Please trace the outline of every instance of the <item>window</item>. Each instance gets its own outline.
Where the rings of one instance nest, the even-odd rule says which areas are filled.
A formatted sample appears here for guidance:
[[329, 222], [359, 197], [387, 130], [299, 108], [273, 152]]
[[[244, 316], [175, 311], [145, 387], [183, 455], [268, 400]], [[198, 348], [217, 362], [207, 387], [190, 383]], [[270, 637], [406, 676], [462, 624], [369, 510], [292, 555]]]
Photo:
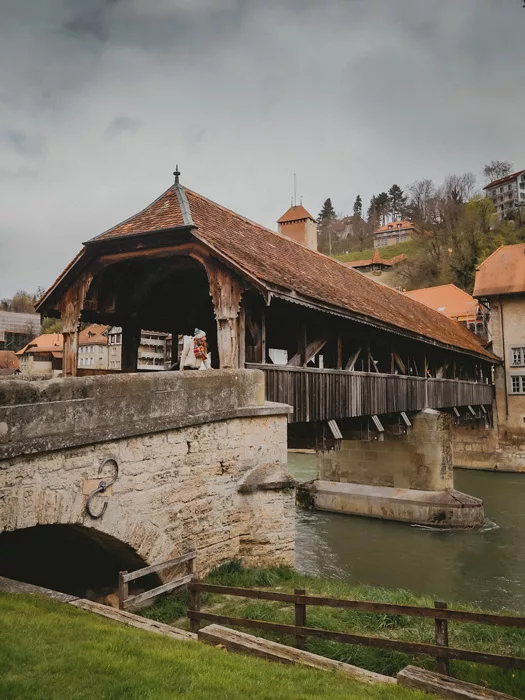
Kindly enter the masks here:
[[525, 375], [511, 375], [511, 393], [516, 394], [525, 394]]
[[512, 366], [518, 366], [525, 365], [525, 347], [513, 347], [511, 351], [512, 353]]

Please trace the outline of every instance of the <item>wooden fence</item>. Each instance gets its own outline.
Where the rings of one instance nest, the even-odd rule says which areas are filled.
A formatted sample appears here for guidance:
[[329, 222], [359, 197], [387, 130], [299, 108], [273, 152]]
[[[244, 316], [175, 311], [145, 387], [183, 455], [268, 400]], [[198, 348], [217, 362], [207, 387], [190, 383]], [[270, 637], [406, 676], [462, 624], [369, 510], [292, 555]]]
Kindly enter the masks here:
[[[167, 592], [186, 585], [192, 581], [195, 577], [195, 572], [196, 552], [192, 552], [164, 562], [146, 567], [132, 572], [123, 571], [119, 572], [119, 609], [126, 609], [138, 606], [145, 601]], [[129, 583], [140, 578], [163, 571], [168, 568], [179, 565], [185, 563], [187, 564], [187, 571], [186, 575], [134, 596], [129, 596]]]
[[265, 373], [266, 395], [267, 400], [292, 405], [295, 413], [289, 418], [293, 422], [325, 421], [333, 419], [386, 414], [404, 411], [418, 411], [428, 407], [437, 409], [465, 406], [492, 405], [494, 390], [492, 385], [480, 382], [446, 379], [436, 379], [410, 376], [283, 366], [264, 364], [246, 364], [248, 368], [260, 369]]
[[[296, 589], [294, 594], [209, 584], [193, 581], [188, 586], [190, 593], [190, 608], [188, 612], [192, 632], [197, 632], [202, 621], [206, 621], [246, 628], [252, 628], [282, 633], [295, 637], [295, 646], [302, 649], [308, 636], [356, 645], [427, 655], [435, 658], [438, 672], [448, 673], [448, 661], [452, 659], [492, 665], [513, 669], [525, 669], [525, 659], [451, 647], [448, 644], [448, 625], [449, 621], [475, 623], [525, 629], [525, 617], [463, 611], [448, 609], [445, 603], [436, 603], [434, 608], [354, 600], [338, 599], [307, 595], [303, 589]], [[435, 627], [435, 644], [413, 642], [361, 635], [307, 627], [307, 606], [319, 606], [348, 609], [366, 612], [411, 616], [432, 619]], [[203, 592], [277, 602], [294, 605], [296, 624], [292, 625], [222, 615], [202, 611], [200, 597]]]

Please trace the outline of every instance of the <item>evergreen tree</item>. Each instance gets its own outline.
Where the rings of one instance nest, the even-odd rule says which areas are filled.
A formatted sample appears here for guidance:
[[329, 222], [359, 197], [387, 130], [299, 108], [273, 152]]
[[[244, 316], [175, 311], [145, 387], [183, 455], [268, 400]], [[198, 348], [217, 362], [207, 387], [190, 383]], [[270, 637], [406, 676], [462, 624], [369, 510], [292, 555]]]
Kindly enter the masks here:
[[320, 224], [328, 220], [336, 218], [336, 213], [331, 201], [331, 198], [327, 198], [324, 203], [322, 208], [318, 216], [317, 222]]
[[318, 247], [321, 252], [330, 255], [332, 254], [332, 225], [336, 218], [336, 213], [330, 198], [327, 198], [324, 203], [317, 220], [318, 226]]
[[388, 192], [389, 206], [389, 213], [393, 221], [400, 219], [405, 207], [407, 199], [402, 189], [397, 184], [393, 184]]
[[389, 210], [389, 202], [390, 204], [389, 196], [387, 192], [381, 192], [375, 199], [375, 203], [378, 219], [380, 225], [384, 225], [387, 221]]
[[362, 216], [362, 200], [360, 195], [357, 195], [353, 208], [354, 216]]

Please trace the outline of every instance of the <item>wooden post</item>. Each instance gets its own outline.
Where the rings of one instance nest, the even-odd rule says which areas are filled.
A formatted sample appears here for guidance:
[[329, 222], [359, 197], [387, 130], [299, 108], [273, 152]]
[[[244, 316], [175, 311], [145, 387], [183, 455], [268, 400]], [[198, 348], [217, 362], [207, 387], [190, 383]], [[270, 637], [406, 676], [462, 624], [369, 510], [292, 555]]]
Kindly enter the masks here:
[[300, 366], [306, 367], [307, 363], [307, 335], [306, 326], [304, 322], [300, 322], [298, 329], [298, 340], [297, 353], [300, 359]]
[[122, 342], [121, 369], [123, 372], [132, 373], [137, 371], [138, 352], [141, 336], [141, 328], [135, 324], [129, 323], [122, 326]]
[[261, 363], [264, 364], [266, 363], [267, 343], [267, 337], [266, 333], [267, 329], [267, 319], [266, 308], [263, 308], [261, 316]]
[[[306, 604], [295, 602], [295, 625], [297, 626], [306, 627]], [[295, 647], [299, 649], [305, 649], [306, 647], [307, 637], [303, 635], [298, 635], [295, 639]], [[294, 595], [306, 595], [306, 589], [294, 589]]]
[[78, 329], [71, 331], [63, 331], [63, 361], [62, 374], [66, 377], [73, 377], [77, 376], [78, 358], [78, 342], [79, 334]]
[[[442, 620], [435, 618], [435, 637], [436, 645], [448, 647], [449, 642], [448, 637], [448, 620]], [[449, 668], [449, 659], [438, 657], [436, 657], [436, 669], [438, 673], [450, 675]], [[436, 601], [434, 603], [434, 608], [443, 610], [448, 608], [447, 603]]]
[[242, 370], [245, 366], [246, 362], [246, 312], [244, 304], [241, 302], [239, 313], [238, 328], [239, 335], [238, 342], [239, 366]]
[[343, 340], [341, 335], [340, 334], [337, 338], [337, 367], [335, 367], [339, 370], [342, 370], [343, 366]]
[[125, 571], [121, 571], [119, 574], [119, 587], [118, 591], [119, 605], [119, 609], [124, 609], [124, 602], [128, 597], [129, 593], [128, 588], [128, 583], [124, 581], [124, 576], [129, 572]]
[[[190, 612], [199, 612], [201, 607], [200, 592], [192, 589], [190, 589]], [[200, 625], [200, 621], [192, 618], [190, 620], [190, 629], [192, 633], [198, 633]], [[194, 579], [194, 582], [197, 583], [199, 579]]]

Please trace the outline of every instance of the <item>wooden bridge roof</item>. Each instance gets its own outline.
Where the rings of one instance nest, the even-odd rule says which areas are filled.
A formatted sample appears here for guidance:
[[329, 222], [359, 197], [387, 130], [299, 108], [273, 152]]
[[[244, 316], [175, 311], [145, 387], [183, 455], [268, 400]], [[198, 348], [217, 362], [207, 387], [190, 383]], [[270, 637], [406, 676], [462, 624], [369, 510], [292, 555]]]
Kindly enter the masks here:
[[[142, 211], [87, 242], [86, 246], [148, 233], [182, 229], [190, 229], [193, 236], [218, 254], [238, 272], [276, 296], [322, 310], [357, 319], [388, 330], [406, 335], [418, 335], [420, 339], [466, 351], [488, 359], [497, 359], [483, 347], [475, 336], [458, 323], [395, 290], [364, 276], [340, 262], [256, 223], [176, 183]], [[69, 280], [84, 256], [82, 252], [67, 268], [39, 302], [39, 309], [45, 310], [50, 295], [67, 273]]]

